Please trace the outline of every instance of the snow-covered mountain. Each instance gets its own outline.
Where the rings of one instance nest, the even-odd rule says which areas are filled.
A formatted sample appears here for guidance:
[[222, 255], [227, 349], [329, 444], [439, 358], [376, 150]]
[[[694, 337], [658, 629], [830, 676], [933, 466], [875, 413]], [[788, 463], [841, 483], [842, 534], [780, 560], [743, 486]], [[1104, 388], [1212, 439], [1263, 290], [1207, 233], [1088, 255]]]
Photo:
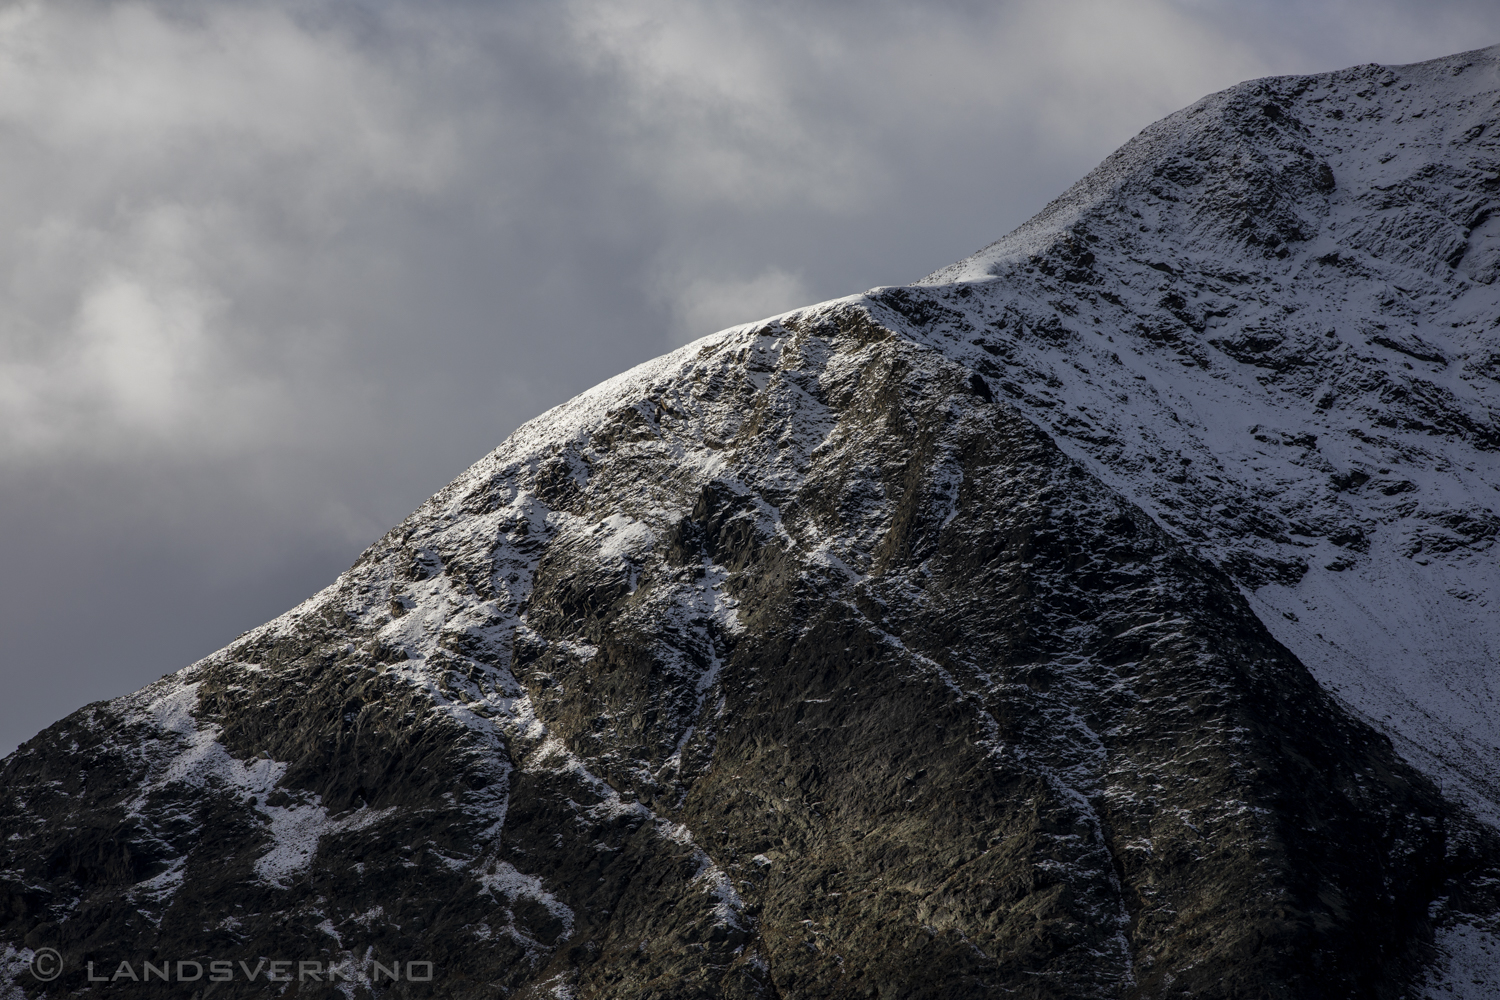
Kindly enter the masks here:
[[[1264, 623], [1342, 700], [1400, 741], [1402, 751], [1495, 823], [1500, 791], [1500, 561], [1491, 548], [1500, 529], [1500, 284], [1500, 83], [1492, 50], [1396, 69], [1364, 67], [1324, 76], [1263, 80], [1209, 97], [1151, 127], [1014, 234], [921, 282], [966, 323], [984, 332], [950, 353], [996, 377], [1015, 406], [1055, 435], [1060, 445], [1187, 543], [1199, 545], [1246, 589]], [[1005, 290], [972, 307], [972, 295], [994, 283]], [[934, 346], [957, 333], [938, 323]]]
[[[13, 995], [161, 992], [142, 966], [230, 970], [215, 996], [259, 995], [276, 971], [297, 991], [451, 996], [734, 997], [1491, 996], [1500, 968], [1500, 716], [1495, 705], [1500, 516], [1500, 49], [1415, 65], [1256, 81], [1213, 96], [1149, 128], [1012, 235], [915, 285], [874, 290], [722, 332], [622, 375], [530, 422], [381, 540], [329, 588], [224, 650], [127, 698], [82, 708], [7, 758], [1, 803], [5, 972]], [[27, 969], [45, 947], [58, 950], [64, 972], [45, 983]]]

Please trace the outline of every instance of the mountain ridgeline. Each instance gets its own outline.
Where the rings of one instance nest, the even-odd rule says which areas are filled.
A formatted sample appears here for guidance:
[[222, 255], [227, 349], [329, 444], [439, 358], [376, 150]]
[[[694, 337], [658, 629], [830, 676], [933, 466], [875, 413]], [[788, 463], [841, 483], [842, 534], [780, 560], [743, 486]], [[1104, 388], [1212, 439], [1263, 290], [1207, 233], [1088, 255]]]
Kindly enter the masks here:
[[724, 331], [630, 371], [531, 421], [376, 543], [326, 590], [206, 659], [127, 697], [81, 708], [6, 758], [0, 783], [0, 972], [9, 996], [744, 998], [1490, 998], [1500, 977], [1500, 514], [1500, 49], [1418, 64], [1255, 81], [1215, 94], [1147, 129], [1033, 219], [991, 247], [912, 286], [882, 288]]

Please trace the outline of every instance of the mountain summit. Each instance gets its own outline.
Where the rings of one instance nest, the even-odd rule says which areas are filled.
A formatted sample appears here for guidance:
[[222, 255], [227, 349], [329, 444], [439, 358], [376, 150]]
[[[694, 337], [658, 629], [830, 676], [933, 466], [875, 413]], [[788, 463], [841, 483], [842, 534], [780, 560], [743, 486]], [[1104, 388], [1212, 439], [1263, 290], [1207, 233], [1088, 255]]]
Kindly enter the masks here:
[[913, 285], [876, 289], [725, 331], [634, 369], [531, 421], [381, 539], [327, 589], [227, 648], [130, 696], [89, 706], [44, 731], [3, 762], [0, 931], [8, 996], [117, 995], [708, 998], [1483, 997], [1500, 977], [1500, 571], [1500, 48], [1413, 65], [1251, 81], [1157, 122], [1007, 238]]

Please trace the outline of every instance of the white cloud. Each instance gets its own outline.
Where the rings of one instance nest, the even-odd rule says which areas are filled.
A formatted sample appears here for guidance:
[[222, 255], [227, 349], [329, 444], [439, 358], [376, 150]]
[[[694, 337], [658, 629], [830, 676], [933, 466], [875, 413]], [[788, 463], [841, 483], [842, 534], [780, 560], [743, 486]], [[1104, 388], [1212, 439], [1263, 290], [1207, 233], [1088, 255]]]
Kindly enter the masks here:
[[78, 366], [85, 375], [84, 387], [97, 393], [115, 417], [133, 430], [159, 430], [182, 418], [192, 379], [203, 368], [204, 326], [208, 310], [202, 297], [182, 289], [153, 289], [135, 276], [112, 274], [85, 292], [80, 312]]
[[684, 343], [734, 325], [753, 321], [809, 304], [809, 293], [801, 277], [773, 266], [748, 279], [677, 275], [662, 284], [661, 293], [668, 301], [673, 318], [675, 343]]
[[413, 103], [414, 96], [400, 78], [335, 33], [304, 26], [276, 5], [205, 4], [193, 17], [170, 16], [151, 4], [136, 2], [92, 4], [30, 0], [0, 12], [0, 120], [35, 153], [80, 157], [67, 175], [91, 194], [159, 183], [164, 172], [200, 191], [261, 177], [268, 166], [288, 170], [322, 197], [375, 184], [423, 188], [439, 183], [450, 168], [453, 144], [444, 119]]
[[0, 11], [0, 145], [8, 180], [0, 190], [0, 460], [232, 448], [260, 444], [289, 428], [288, 391], [299, 376], [282, 362], [303, 355], [308, 326], [272, 322], [277, 302], [317, 272], [309, 267], [374, 199], [426, 196], [451, 181], [456, 163], [451, 121], [427, 106], [395, 75], [333, 33], [312, 30], [273, 5], [207, 5], [189, 18], [143, 4], [18, 3]]
[[686, 0], [579, 0], [567, 8], [582, 67], [609, 80], [613, 95], [608, 134], [623, 150], [626, 164], [653, 180], [673, 201], [722, 201], [749, 208], [792, 203], [837, 210], [855, 205], [884, 172], [880, 160], [861, 156], [851, 123], [827, 119], [804, 86], [820, 72], [798, 64], [823, 39], [815, 28], [811, 36], [787, 38], [806, 28], [805, 17], [770, 15], [751, 5], [693, 3]]

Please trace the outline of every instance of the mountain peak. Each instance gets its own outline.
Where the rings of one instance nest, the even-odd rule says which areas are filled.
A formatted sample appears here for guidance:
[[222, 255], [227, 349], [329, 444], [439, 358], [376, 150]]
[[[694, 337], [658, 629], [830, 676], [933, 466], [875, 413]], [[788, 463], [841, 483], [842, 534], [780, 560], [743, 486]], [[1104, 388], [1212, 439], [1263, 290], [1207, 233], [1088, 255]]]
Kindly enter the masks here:
[[[1178, 243], [1201, 243], [1218, 258], [1235, 248], [1259, 269], [1267, 257], [1283, 259], [1335, 223], [1325, 209], [1338, 180], [1336, 168], [1349, 153], [1350, 184], [1389, 185], [1434, 166], [1492, 172], [1484, 159], [1465, 161], [1461, 152], [1493, 127], [1493, 103], [1500, 86], [1500, 45], [1416, 64], [1389, 67], [1373, 63], [1331, 73], [1254, 79], [1204, 98], [1150, 126], [1016, 230], [977, 253], [922, 280], [919, 285], [979, 280], [1017, 266], [1068, 239], [1079, 224], [1123, 248], [1192, 252]], [[1420, 269], [1434, 271], [1435, 262], [1420, 259], [1424, 251], [1443, 263], [1455, 247], [1410, 238], [1406, 258]]]

